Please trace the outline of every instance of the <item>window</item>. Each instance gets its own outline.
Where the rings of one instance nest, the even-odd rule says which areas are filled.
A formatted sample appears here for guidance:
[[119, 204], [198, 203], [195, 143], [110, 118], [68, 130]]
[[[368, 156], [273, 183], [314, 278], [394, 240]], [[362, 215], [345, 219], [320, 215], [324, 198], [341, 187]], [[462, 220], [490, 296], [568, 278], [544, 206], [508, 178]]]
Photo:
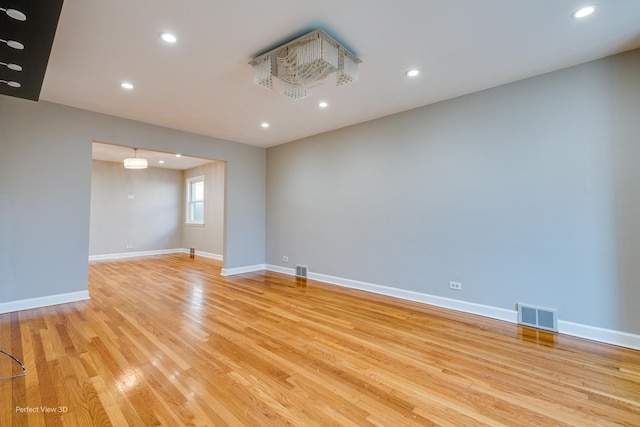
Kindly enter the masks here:
[[186, 223], [191, 224], [204, 224], [204, 176], [198, 176], [187, 179], [187, 195], [186, 218]]

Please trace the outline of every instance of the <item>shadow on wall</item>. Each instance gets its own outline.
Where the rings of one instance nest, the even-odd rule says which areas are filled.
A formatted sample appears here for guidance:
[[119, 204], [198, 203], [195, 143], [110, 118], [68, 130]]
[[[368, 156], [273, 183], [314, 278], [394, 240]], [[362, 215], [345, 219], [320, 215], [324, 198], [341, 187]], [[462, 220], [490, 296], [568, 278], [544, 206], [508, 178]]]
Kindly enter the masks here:
[[[640, 152], [640, 87], [638, 76], [640, 69], [640, 50], [609, 58], [617, 64], [613, 74], [608, 81], [610, 86], [608, 93], [610, 98], [606, 110], [608, 114], [608, 135], [611, 163], [611, 201], [614, 245], [616, 277], [611, 282], [615, 287], [616, 300], [613, 308], [617, 325], [636, 334], [640, 334], [640, 317], [638, 313], [638, 303], [640, 299], [640, 267], [638, 247], [640, 240], [640, 192], [637, 187], [640, 182], [640, 170], [638, 163]], [[626, 66], [625, 61], [634, 61], [635, 67]]]

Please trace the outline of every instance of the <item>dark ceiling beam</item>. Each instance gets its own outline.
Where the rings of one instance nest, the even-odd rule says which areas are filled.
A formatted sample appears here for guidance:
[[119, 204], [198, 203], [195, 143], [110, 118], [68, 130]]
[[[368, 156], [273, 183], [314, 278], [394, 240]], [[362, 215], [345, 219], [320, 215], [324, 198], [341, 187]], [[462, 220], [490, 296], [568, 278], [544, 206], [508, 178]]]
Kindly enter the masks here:
[[[0, 64], [0, 94], [37, 101], [39, 98], [54, 39], [64, 0], [0, 0], [0, 8], [7, 10], [12, 9], [22, 12], [27, 18], [23, 21], [12, 18], [6, 11], [0, 10], [0, 39], [6, 41], [13, 40], [25, 45], [23, 50], [13, 48], [6, 42], [0, 42], [0, 63], [19, 65], [22, 69], [17, 71], [4, 65]], [[15, 83], [8, 84], [4, 82], [15, 82], [21, 86], [17, 88]]]

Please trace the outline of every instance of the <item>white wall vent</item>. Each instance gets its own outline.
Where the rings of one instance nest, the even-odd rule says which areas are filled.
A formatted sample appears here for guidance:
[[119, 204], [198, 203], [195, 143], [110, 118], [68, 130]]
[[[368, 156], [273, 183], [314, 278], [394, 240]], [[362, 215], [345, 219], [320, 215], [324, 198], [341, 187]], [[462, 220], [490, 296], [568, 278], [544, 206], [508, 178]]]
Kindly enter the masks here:
[[518, 323], [524, 325], [533, 327], [558, 332], [557, 319], [557, 310], [531, 306], [518, 303]]
[[305, 266], [300, 265], [296, 265], [296, 276], [298, 277], [307, 278], [307, 267]]

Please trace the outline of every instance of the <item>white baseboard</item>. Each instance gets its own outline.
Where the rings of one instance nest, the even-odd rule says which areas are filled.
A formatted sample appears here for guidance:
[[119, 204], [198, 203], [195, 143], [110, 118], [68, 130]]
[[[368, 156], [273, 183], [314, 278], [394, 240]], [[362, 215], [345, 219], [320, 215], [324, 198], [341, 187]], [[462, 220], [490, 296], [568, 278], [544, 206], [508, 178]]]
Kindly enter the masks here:
[[0, 314], [24, 310], [38, 308], [66, 303], [81, 301], [90, 299], [88, 290], [84, 291], [80, 291], [62, 294], [53, 295], [9, 302], [4, 303], [0, 303]]
[[230, 276], [234, 275], [247, 273], [266, 270], [265, 264], [259, 264], [257, 265], [248, 266], [233, 268], [221, 268], [221, 276]]
[[559, 332], [565, 334], [596, 341], [633, 349], [640, 350], [640, 335], [637, 335], [625, 332], [613, 330], [587, 325], [570, 322], [568, 321], [558, 320], [558, 326]]
[[[308, 272], [308, 279], [315, 280], [331, 284], [417, 302], [505, 321], [512, 323], [517, 323], [517, 311], [484, 305], [437, 296], [411, 291], [342, 278], [321, 274]], [[640, 336], [624, 332], [559, 320], [558, 325], [560, 333], [614, 345], [640, 350]], [[268, 264], [264, 267], [267, 270], [295, 276], [295, 269]]]
[[293, 276], [295, 276], [296, 269], [292, 268], [282, 267], [280, 266], [267, 264], [265, 267], [265, 270], [276, 272]]
[[370, 292], [412, 301], [484, 316], [515, 323], [517, 320], [517, 312], [514, 310], [510, 310], [442, 297], [406, 290], [352, 280], [314, 273], [309, 273], [307, 278], [336, 285]]
[[[216, 260], [223, 261], [223, 255], [220, 254], [216, 254], [197, 250], [196, 249], [195, 254], [196, 256], [200, 256], [204, 258], [207, 258]], [[190, 254], [190, 249], [186, 248], [183, 248], [182, 252], [186, 254]]]
[[113, 260], [120, 259], [139, 257], [145, 257], [158, 255], [181, 253], [185, 252], [183, 248], [177, 248], [175, 249], [154, 250], [150, 251], [139, 251], [133, 252], [117, 253], [98, 255], [89, 255], [89, 261]]
[[[146, 251], [142, 251], [119, 253], [96, 255], [89, 256], [89, 261], [115, 260], [120, 259], [144, 257], [169, 254], [182, 253], [189, 254], [190, 250], [186, 248], [177, 248], [173, 249], [169, 249]], [[223, 261], [223, 255], [196, 250], [195, 255], [211, 259]]]
[[[492, 318], [507, 321], [514, 323], [517, 321], [517, 312], [514, 310], [509, 310], [437, 296], [406, 290], [359, 281], [347, 279], [316, 273], [308, 272], [308, 279], [315, 280], [352, 289], [356, 289], [374, 293], [427, 304]], [[295, 269], [271, 265], [267, 265], [266, 269], [272, 271], [290, 275], [295, 275]]]

